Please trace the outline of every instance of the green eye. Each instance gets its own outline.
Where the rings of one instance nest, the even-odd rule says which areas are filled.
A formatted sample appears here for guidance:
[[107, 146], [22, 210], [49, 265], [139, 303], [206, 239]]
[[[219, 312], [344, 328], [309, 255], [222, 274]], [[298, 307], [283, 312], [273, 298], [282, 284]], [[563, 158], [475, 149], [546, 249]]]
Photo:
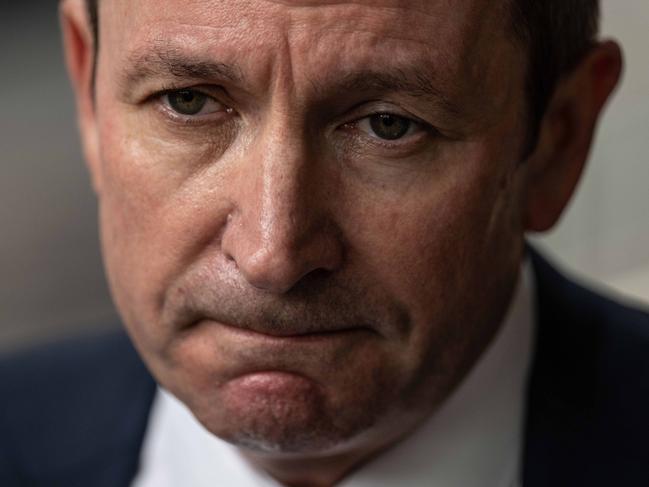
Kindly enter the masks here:
[[382, 113], [369, 116], [369, 124], [376, 137], [387, 140], [396, 140], [401, 138], [409, 132], [413, 124], [413, 122], [409, 119], [392, 114], [386, 113]]
[[196, 115], [204, 108], [208, 100], [207, 96], [197, 91], [190, 89], [184, 89], [170, 92], [166, 95], [169, 105], [173, 110], [183, 115]]

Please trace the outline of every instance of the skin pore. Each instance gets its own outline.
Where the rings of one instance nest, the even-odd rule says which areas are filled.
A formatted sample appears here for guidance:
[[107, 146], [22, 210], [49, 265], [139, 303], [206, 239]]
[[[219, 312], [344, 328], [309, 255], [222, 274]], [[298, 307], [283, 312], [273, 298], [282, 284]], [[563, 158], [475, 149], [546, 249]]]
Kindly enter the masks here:
[[441, 1], [206, 1], [154, 0], [100, 2], [100, 47], [93, 100], [91, 36], [81, 0], [64, 0], [62, 14], [68, 64], [76, 91], [85, 153], [100, 204], [100, 225], [105, 263], [114, 298], [135, 345], [158, 382], [185, 403], [208, 431], [240, 447], [248, 458], [288, 486], [327, 486], [399, 439], [432, 414], [469, 370], [496, 332], [518, 278], [525, 229], [542, 230], [556, 221], [574, 188], [589, 147], [597, 115], [620, 74], [619, 50], [613, 45], [600, 46], [578, 78], [566, 80], [550, 108], [535, 153], [523, 165], [520, 160], [526, 135], [525, 54], [510, 35], [504, 6], [485, 0]]

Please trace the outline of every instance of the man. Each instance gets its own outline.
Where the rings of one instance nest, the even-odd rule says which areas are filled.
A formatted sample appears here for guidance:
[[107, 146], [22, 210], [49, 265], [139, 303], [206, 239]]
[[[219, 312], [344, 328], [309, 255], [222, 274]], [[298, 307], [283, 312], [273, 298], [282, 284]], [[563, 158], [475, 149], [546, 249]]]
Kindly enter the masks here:
[[647, 426], [649, 317], [591, 294], [563, 279], [525, 245], [524, 233], [552, 228], [570, 199], [586, 160], [600, 111], [619, 80], [622, 61], [616, 43], [596, 41], [597, 5], [592, 1], [552, 2], [457, 0], [355, 2], [242, 0], [187, 1], [63, 0], [61, 8], [66, 55], [75, 90], [84, 150], [99, 202], [103, 250], [110, 286], [130, 337], [160, 390], [121, 337], [79, 343], [9, 363], [4, 372], [0, 476], [3, 485], [278, 485], [299, 486], [422, 485], [503, 486], [648, 484]]

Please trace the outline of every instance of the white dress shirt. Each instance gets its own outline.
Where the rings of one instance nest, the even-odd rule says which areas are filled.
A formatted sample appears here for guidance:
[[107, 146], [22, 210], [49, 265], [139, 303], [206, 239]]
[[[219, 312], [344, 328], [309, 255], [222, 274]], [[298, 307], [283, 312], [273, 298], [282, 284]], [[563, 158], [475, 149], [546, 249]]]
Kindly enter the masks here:
[[[519, 487], [527, 379], [532, 355], [534, 327], [534, 284], [530, 263], [523, 265], [520, 279], [505, 319], [497, 335], [459, 386], [434, 414], [411, 435], [346, 477], [337, 487]], [[159, 389], [155, 398], [142, 450], [142, 468], [131, 487], [277, 487], [281, 485], [264, 472], [255, 468], [243, 458], [235, 447], [207, 432], [182, 403], [163, 389]]]

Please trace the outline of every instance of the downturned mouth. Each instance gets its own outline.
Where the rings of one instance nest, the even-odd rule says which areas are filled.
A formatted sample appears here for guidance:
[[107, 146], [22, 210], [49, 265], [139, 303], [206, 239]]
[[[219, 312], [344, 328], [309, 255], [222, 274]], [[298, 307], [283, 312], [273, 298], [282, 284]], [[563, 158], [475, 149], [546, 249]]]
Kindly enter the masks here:
[[256, 324], [253, 326], [227, 323], [219, 320], [206, 319], [200, 321], [203, 323], [221, 326], [239, 334], [245, 335], [266, 337], [270, 339], [303, 340], [314, 340], [337, 337], [362, 333], [375, 333], [369, 327], [359, 326], [333, 327], [328, 329], [321, 329], [313, 330], [306, 327], [302, 328], [298, 327], [273, 327], [261, 326]]

